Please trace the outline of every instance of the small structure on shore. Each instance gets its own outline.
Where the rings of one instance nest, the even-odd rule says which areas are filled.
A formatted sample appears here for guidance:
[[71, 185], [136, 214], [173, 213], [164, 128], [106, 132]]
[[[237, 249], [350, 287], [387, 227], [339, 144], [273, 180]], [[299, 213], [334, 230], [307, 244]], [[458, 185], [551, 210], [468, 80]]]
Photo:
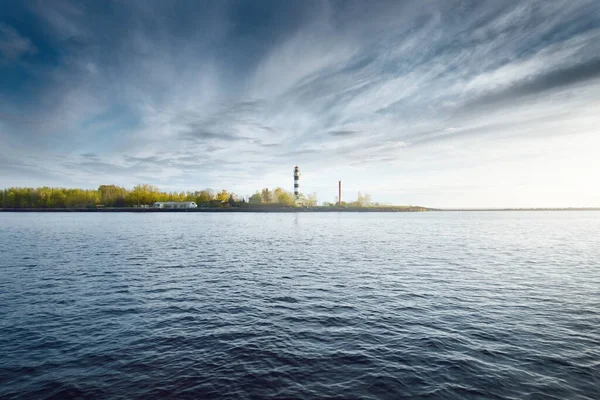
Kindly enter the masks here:
[[153, 208], [172, 208], [170, 209], [177, 208], [197, 208], [197, 204], [195, 202], [191, 201], [186, 201], [188, 202], [156, 202], [153, 204]]

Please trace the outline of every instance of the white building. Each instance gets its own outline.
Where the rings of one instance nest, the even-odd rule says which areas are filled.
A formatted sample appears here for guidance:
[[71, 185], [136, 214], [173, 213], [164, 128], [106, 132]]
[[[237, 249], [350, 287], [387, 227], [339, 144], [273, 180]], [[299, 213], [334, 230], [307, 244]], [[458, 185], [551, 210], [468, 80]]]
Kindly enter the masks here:
[[153, 204], [153, 208], [197, 208], [197, 204], [196, 203], [191, 201], [186, 201], [188, 202], [156, 202]]

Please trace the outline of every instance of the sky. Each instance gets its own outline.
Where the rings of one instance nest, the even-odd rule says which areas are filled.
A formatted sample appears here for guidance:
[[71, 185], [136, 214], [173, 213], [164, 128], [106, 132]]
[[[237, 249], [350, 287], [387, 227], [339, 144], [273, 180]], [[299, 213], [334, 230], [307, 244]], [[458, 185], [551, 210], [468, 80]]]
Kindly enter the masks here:
[[306, 194], [316, 192], [320, 201], [335, 201], [338, 180], [343, 180], [344, 200], [353, 201], [361, 190], [377, 202], [436, 207], [600, 207], [600, 1], [593, 0], [295, 1], [26, 1], [0, 0], [0, 188], [15, 186], [50, 186], [95, 188], [103, 183], [131, 187], [140, 183], [154, 184], [163, 190], [229, 189], [245, 197], [264, 187], [293, 189], [293, 169], [297, 164], [301, 169], [300, 191]]

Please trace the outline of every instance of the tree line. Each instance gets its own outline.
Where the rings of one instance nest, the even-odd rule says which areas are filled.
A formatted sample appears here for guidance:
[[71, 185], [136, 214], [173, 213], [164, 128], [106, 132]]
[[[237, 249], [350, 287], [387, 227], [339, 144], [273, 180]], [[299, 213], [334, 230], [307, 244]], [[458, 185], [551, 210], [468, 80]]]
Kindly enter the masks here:
[[[75, 208], [98, 207], [135, 207], [150, 206], [156, 202], [175, 201], [175, 202], [192, 201], [200, 206], [219, 207], [246, 207], [279, 206], [291, 207], [298, 206], [317, 207], [317, 196], [315, 192], [308, 195], [300, 194], [298, 201], [292, 191], [287, 191], [280, 187], [273, 189], [265, 188], [246, 198], [228, 190], [217, 191], [210, 189], [183, 192], [164, 192], [155, 186], [147, 184], [140, 184], [131, 189], [113, 185], [102, 185], [95, 189], [87, 189], [51, 187], [30, 188], [16, 187], [0, 190], [0, 208]], [[349, 202], [342, 201], [341, 207], [364, 207], [379, 206], [379, 203], [373, 203], [369, 194], [362, 194], [358, 192], [357, 200]], [[340, 206], [336, 198], [335, 203], [325, 202], [321, 205], [331, 207]]]
[[289, 206], [300, 205], [313, 206], [317, 206], [317, 197], [316, 193], [312, 193], [307, 196], [300, 194], [297, 202], [296, 197], [292, 192], [290, 192], [279, 187], [272, 191], [267, 188], [262, 189], [262, 191], [256, 191], [256, 193], [249, 197], [249, 204], [277, 204]]
[[301, 205], [314, 206], [318, 204], [315, 192], [307, 197], [301, 194], [298, 203], [294, 194], [279, 187], [273, 190], [265, 188], [251, 196], [247, 199], [225, 189], [218, 191], [207, 189], [197, 191], [177, 192], [164, 192], [155, 186], [147, 184], [140, 184], [131, 189], [113, 185], [102, 185], [97, 189], [79, 189], [48, 187], [32, 188], [16, 187], [0, 190], [0, 208], [74, 208], [97, 207], [128, 207], [151, 206], [154, 202], [165, 201], [193, 201], [200, 206], [223, 207], [241, 207], [260, 204], [267, 205], [292, 206]]

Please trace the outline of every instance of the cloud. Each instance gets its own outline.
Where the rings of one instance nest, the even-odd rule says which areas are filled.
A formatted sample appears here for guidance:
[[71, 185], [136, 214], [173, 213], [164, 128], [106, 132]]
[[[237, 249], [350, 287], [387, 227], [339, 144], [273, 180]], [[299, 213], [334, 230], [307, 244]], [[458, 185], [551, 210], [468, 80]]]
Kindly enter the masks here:
[[358, 132], [357, 131], [347, 130], [335, 130], [327, 132], [329, 135], [336, 136], [343, 136], [341, 137], [348, 136], [352, 136], [358, 134]]
[[4, 23], [0, 23], [0, 53], [1, 57], [0, 60], [7, 62], [12, 62], [26, 55], [34, 54], [38, 50], [28, 38], [22, 36], [13, 28]]
[[[411, 180], [410, 173], [440, 188], [451, 172], [457, 186], [483, 190], [491, 185], [484, 176], [470, 175], [463, 166], [476, 167], [483, 157], [503, 148], [507, 158], [489, 156], [508, 164], [507, 170], [519, 171], [546, 142], [576, 135], [593, 145], [594, 111], [600, 91], [600, 30], [597, 24], [598, 2], [583, 0], [549, 2], [532, 0], [522, 2], [472, 1], [424, 2], [345, 2], [343, 7], [333, 1], [227, 3], [223, 2], [182, 2], [175, 6], [158, 1], [117, 3], [105, 8], [95, 3], [42, 2], [14, 5], [35, 22], [29, 25], [0, 22], [0, 52], [19, 64], [18, 74], [6, 62], [0, 65], [0, 110], [0, 158], [10, 155], [27, 161], [19, 175], [53, 163], [51, 181], [60, 184], [101, 181], [127, 185], [151, 177], [167, 188], [224, 187], [252, 193], [257, 186], [284, 186], [289, 180], [289, 165], [299, 165], [311, 177], [302, 184], [322, 189], [351, 171], [353, 185], [380, 188]], [[580, 164], [575, 153], [565, 163], [575, 171]], [[522, 148], [519, 157], [511, 155], [510, 146]], [[467, 194], [461, 200], [476, 201], [477, 195]], [[448, 195], [442, 202], [461, 201]], [[0, 179], [0, 187], [10, 181]]]
[[531, 77], [512, 83], [508, 87], [486, 93], [470, 102], [464, 105], [464, 107], [471, 110], [475, 107], [483, 107], [496, 106], [502, 103], [513, 102], [523, 97], [538, 95], [550, 91], [558, 90], [575, 85], [585, 84], [588, 81], [592, 81], [600, 77], [600, 59], [595, 59], [583, 63], [550, 71], [546, 73]]
[[184, 130], [181, 137], [186, 138], [203, 143], [210, 140], [214, 140], [230, 142], [243, 140], [248, 138], [241, 137], [231, 134], [223, 132], [219, 133], [205, 129], [203, 125], [198, 123], [188, 124], [188, 129]]

